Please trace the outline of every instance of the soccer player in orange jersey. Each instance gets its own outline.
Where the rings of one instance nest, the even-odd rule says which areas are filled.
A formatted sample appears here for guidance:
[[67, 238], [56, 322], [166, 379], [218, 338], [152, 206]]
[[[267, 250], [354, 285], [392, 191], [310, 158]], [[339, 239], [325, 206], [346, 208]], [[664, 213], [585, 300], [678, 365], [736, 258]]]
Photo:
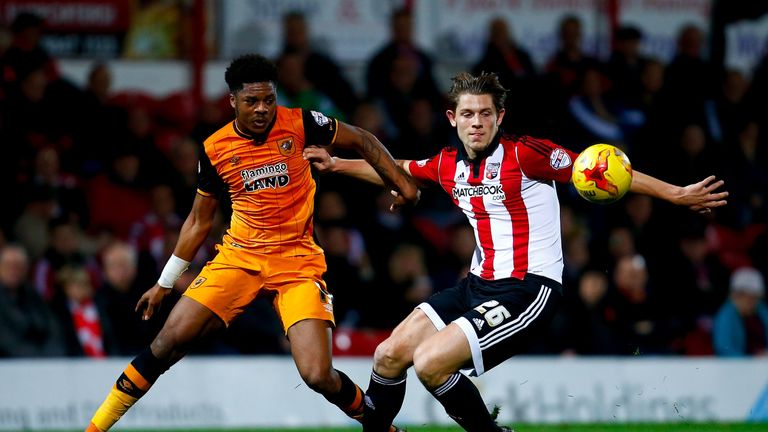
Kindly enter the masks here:
[[217, 254], [198, 275], [175, 306], [154, 341], [127, 366], [92, 419], [86, 431], [107, 431], [146, 392], [162, 373], [183, 357], [196, 340], [229, 323], [264, 289], [274, 295], [274, 305], [290, 341], [291, 351], [299, 372], [305, 383], [351, 417], [359, 420], [363, 412], [363, 393], [344, 373], [333, 368], [331, 353], [331, 328], [334, 324], [333, 307], [322, 277], [326, 269], [323, 251], [313, 240], [313, 203], [316, 185], [302, 152], [306, 146], [340, 147], [357, 150], [399, 194], [393, 207], [418, 201], [419, 192], [410, 177], [405, 175], [382, 144], [370, 133], [314, 111], [276, 106], [276, 67], [260, 55], [245, 55], [234, 60], [226, 70], [225, 79], [231, 91], [230, 102], [236, 118], [207, 139], [200, 154], [198, 191], [191, 211], [181, 229], [179, 240], [157, 283], [142, 296], [136, 307], [146, 321], [152, 316], [208, 235], [221, 194], [229, 194], [233, 210], [230, 227], [217, 247]]

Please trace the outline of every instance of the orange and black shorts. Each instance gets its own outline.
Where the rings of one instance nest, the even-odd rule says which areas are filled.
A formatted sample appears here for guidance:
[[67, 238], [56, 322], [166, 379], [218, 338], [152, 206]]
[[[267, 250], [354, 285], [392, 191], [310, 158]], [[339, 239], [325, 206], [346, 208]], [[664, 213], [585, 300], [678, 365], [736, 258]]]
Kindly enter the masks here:
[[323, 254], [294, 257], [281, 257], [252, 253], [243, 249], [224, 246], [219, 246], [217, 256], [206, 265], [183, 294], [207, 307], [223, 320], [227, 326], [260, 294], [273, 295], [273, 305], [286, 332], [293, 324], [306, 319], [318, 319], [327, 321], [334, 325], [332, 297], [328, 292], [322, 277], [327, 268]]

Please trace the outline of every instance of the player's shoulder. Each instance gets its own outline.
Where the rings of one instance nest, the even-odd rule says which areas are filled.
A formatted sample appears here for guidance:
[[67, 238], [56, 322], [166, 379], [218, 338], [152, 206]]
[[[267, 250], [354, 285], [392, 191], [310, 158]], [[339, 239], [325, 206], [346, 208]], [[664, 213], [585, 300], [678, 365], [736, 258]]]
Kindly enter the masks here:
[[550, 140], [545, 138], [534, 137], [529, 135], [522, 135], [518, 136], [514, 135], [510, 135], [507, 142], [511, 145], [538, 153], [545, 156], [549, 155], [553, 150], [559, 147], [557, 144]]
[[207, 148], [214, 145], [219, 142], [238, 136], [237, 132], [234, 125], [234, 119], [225, 124], [218, 130], [213, 133], [207, 138], [204, 141], [203, 145]]

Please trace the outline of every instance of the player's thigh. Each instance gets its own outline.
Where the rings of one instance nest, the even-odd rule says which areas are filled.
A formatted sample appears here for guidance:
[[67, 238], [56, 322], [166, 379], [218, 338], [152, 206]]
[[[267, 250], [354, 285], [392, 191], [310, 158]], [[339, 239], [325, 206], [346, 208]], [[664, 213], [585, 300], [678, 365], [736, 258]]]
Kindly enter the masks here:
[[306, 319], [293, 324], [288, 330], [287, 334], [290, 344], [291, 352], [298, 370], [305, 380], [311, 377], [318, 377], [330, 372], [332, 365], [332, 340], [330, 324], [326, 320]]
[[524, 352], [538, 339], [546, 336], [552, 319], [558, 308], [561, 298], [561, 290], [556, 282], [549, 281], [544, 278], [535, 278], [529, 280], [527, 276], [525, 281], [519, 281], [527, 287], [491, 295], [454, 322], [464, 333], [471, 352], [471, 360], [468, 365], [474, 369], [473, 374], [478, 376], [509, 358]]
[[323, 255], [288, 258], [274, 258], [269, 260], [269, 268], [266, 280], [266, 288], [275, 294], [273, 304], [287, 334], [291, 327], [304, 320], [318, 320], [327, 322], [332, 327], [335, 323], [334, 319], [332, 297], [327, 290], [322, 275], [326, 269]]
[[444, 378], [465, 366], [471, 359], [472, 354], [469, 343], [463, 332], [457, 324], [451, 323], [447, 327], [424, 340], [416, 349], [413, 360], [416, 371], [422, 379], [426, 376], [433, 377], [440, 377], [439, 382], [444, 382]]
[[183, 297], [191, 299], [207, 308], [217, 316], [228, 326], [233, 319], [241, 314], [244, 310], [256, 297], [264, 285], [263, 277], [260, 272], [243, 268], [230, 264], [223, 255], [219, 254], [215, 259], [207, 264], [189, 286], [185, 292]]

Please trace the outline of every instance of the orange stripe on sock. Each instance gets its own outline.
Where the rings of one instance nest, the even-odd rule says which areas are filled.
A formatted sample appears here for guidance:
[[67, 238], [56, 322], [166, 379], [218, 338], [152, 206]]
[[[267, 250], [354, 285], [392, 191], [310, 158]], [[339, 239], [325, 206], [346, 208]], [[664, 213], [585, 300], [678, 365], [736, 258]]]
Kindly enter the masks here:
[[356, 394], [355, 398], [351, 404], [350, 405], [346, 407], [344, 411], [348, 412], [353, 411], [357, 411], [362, 406], [363, 394], [362, 390], [357, 386], [356, 387]]
[[88, 427], [86, 428], [85, 432], [101, 432], [93, 423], [89, 423]]
[[146, 391], [152, 386], [135, 368], [132, 364], [129, 364], [124, 371], [125, 375], [142, 391]]

